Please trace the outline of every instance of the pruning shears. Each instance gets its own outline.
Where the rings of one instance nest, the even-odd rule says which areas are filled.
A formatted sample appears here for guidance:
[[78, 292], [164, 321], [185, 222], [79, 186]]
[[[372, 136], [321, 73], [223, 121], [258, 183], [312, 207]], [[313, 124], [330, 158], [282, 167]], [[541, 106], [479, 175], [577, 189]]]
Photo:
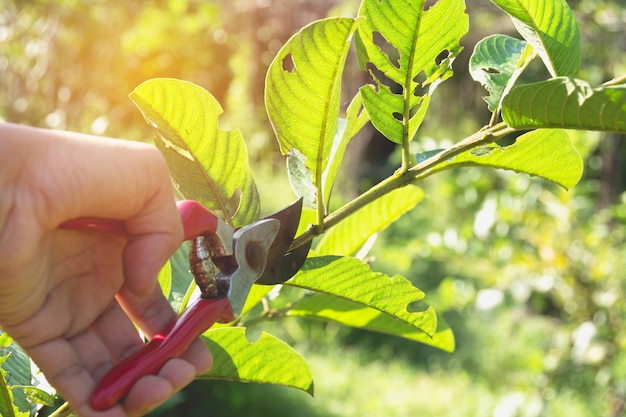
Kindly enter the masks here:
[[[253, 223], [238, 229], [232, 227], [197, 201], [185, 200], [176, 203], [184, 228], [184, 240], [191, 242], [189, 252], [190, 269], [202, 295], [161, 333], [157, 334], [137, 352], [117, 363], [103, 378], [92, 394], [91, 405], [94, 410], [104, 410], [110, 408], [126, 395], [138, 379], [145, 375], [156, 374], [169, 359], [182, 355], [193, 341], [216, 322], [226, 323], [235, 320], [241, 313], [246, 299], [253, 284], [273, 285], [286, 281], [298, 271], [304, 262], [310, 247], [310, 243], [289, 251], [296, 232], [302, 208], [301, 199], [282, 210]], [[63, 223], [59, 228], [67, 230], [89, 231], [127, 235], [123, 221], [108, 219], [82, 217]]]

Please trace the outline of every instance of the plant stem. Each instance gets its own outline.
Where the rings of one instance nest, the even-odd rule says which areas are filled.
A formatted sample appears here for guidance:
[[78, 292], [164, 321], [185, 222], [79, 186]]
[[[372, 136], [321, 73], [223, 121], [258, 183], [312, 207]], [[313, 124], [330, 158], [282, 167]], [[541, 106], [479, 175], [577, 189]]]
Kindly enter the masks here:
[[285, 317], [289, 311], [293, 309], [294, 305], [299, 301], [296, 301], [278, 309], [269, 309], [264, 311], [257, 316], [244, 322], [244, 327], [249, 328], [269, 321], [281, 319]]
[[620, 85], [625, 84], [626, 84], [626, 75], [622, 75], [622, 76], [617, 77], [602, 84], [603, 87]]
[[70, 406], [68, 402], [63, 403], [59, 408], [49, 415], [49, 417], [69, 417], [73, 415], [74, 415], [74, 413]]
[[[325, 229], [332, 227], [360, 209], [394, 190], [409, 184], [417, 180], [421, 180], [436, 172], [437, 165], [473, 148], [493, 142], [517, 130], [511, 128], [502, 122], [493, 126], [485, 128], [458, 142], [451, 147], [404, 171], [400, 169], [353, 200], [327, 216], [324, 221]], [[316, 236], [321, 234], [317, 228], [312, 227], [295, 239], [291, 248], [296, 248], [311, 240]]]

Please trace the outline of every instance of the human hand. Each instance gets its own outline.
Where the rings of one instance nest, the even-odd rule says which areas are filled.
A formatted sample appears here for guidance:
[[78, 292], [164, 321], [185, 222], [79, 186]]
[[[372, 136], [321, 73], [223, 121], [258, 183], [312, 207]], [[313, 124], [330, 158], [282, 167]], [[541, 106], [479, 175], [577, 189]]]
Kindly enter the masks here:
[[[51, 383], [81, 417], [125, 417], [142, 415], [164, 401], [192, 380], [195, 375], [207, 372], [213, 359], [202, 341], [195, 341], [182, 358], [170, 360], [158, 374], [141, 378], [121, 404], [104, 412], [96, 412], [89, 407], [89, 398], [98, 381], [116, 361], [132, 353], [143, 345], [133, 322], [149, 337], [160, 331], [176, 317], [156, 282], [157, 271], [182, 242], [182, 227], [174, 202], [167, 168], [159, 152], [154, 148], [146, 145], [63, 132], [57, 132], [0, 124], [0, 157], [3, 165], [0, 178], [0, 325], [35, 361]], [[83, 216], [124, 219], [129, 238], [99, 233], [59, 230], [58, 226], [65, 221]]]

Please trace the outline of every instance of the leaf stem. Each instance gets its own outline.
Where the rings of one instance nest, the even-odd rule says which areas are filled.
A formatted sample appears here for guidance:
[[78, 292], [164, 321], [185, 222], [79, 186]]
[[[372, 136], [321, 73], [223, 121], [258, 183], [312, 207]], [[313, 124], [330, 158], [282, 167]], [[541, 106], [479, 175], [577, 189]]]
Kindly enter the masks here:
[[322, 176], [319, 172], [316, 179], [316, 193], [317, 195], [316, 202], [317, 220], [316, 229], [320, 234], [324, 232], [325, 226], [325, 217], [326, 213], [324, 201], [324, 192], [322, 182]]
[[252, 318], [248, 320], [243, 323], [244, 327], [249, 328], [256, 326], [269, 321], [281, 319], [287, 316], [288, 312], [292, 310], [295, 304], [296, 304], [301, 300], [297, 300], [293, 303], [290, 303], [283, 307], [275, 309], [269, 309], [265, 310], [257, 316]]
[[[394, 190], [407, 185], [415, 181], [424, 179], [436, 172], [436, 166], [456, 156], [473, 148], [493, 142], [517, 130], [509, 127], [502, 122], [492, 126], [486, 127], [456, 143], [451, 147], [441, 152], [405, 171], [401, 168], [392, 175], [374, 186], [353, 200], [332, 213], [325, 218], [324, 224], [326, 229], [332, 227], [360, 209]], [[321, 234], [318, 228], [312, 227], [296, 238], [291, 247], [296, 248], [311, 240]]]
[[620, 85], [625, 84], [626, 84], [626, 74], [621, 76], [620, 76], [606, 82], [602, 84], [603, 87]]

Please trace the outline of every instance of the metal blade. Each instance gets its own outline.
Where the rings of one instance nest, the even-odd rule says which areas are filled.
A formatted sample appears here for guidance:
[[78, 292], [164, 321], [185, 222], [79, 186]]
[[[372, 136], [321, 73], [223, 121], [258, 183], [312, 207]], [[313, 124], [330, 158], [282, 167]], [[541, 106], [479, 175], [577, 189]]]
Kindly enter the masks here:
[[303, 203], [301, 198], [289, 206], [280, 211], [266, 217], [264, 219], [277, 219], [280, 223], [280, 229], [269, 250], [267, 258], [266, 269], [255, 283], [261, 284], [270, 285], [284, 282], [296, 273], [304, 261], [311, 245], [306, 245], [296, 249], [288, 254], [287, 252], [294, 239], [298, 227]]
[[272, 264], [268, 264], [262, 276], [257, 279], [256, 284], [268, 285], [281, 284], [289, 279], [298, 272], [305, 261], [312, 243], [312, 240], [303, 245], [287, 253]]

